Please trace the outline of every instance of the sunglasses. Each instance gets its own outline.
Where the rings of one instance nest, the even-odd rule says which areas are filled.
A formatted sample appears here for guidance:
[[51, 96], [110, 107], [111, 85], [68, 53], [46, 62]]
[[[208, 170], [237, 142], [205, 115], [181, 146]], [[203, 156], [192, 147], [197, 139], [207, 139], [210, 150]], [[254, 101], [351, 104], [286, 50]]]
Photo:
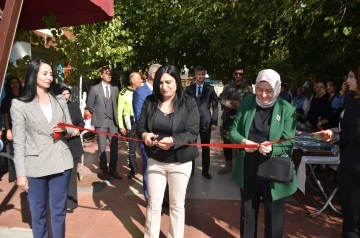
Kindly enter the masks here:
[[244, 74], [241, 72], [235, 72], [234, 75], [240, 75], [240, 76]]

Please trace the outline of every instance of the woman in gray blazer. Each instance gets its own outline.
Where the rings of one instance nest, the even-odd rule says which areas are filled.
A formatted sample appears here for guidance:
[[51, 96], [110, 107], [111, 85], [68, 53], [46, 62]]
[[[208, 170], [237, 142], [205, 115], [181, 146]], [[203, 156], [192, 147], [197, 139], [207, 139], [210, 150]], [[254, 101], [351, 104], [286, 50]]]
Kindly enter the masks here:
[[[58, 97], [53, 96], [51, 88], [54, 83], [53, 78], [53, 72], [50, 64], [41, 59], [34, 59], [29, 65], [26, 73], [25, 80], [24, 89], [20, 97], [12, 101], [11, 111], [13, 128], [14, 152], [14, 160], [17, 178], [17, 185], [28, 192], [28, 198], [32, 221], [33, 236], [37, 238], [42, 237], [48, 237], [47, 210], [49, 206], [51, 217], [51, 228], [53, 237], [65, 237], [65, 224], [67, 193], [71, 169], [73, 166], [73, 158], [70, 151], [64, 136], [66, 133], [65, 127], [61, 127], [57, 125], [60, 122], [65, 122], [71, 125], [71, 118], [65, 100], [63, 96]], [[61, 133], [60, 138], [54, 139], [54, 133]], [[71, 129], [68, 133], [72, 133]]]

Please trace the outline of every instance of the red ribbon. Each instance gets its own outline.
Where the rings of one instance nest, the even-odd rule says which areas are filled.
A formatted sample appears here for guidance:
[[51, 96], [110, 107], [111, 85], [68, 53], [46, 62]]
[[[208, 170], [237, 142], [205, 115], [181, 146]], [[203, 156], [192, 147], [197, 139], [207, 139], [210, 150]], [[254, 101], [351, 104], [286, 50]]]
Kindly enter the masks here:
[[[242, 149], [249, 148], [257, 148], [261, 145], [259, 144], [248, 145], [244, 144], [222, 144], [224, 143], [218, 144], [196, 144], [180, 143], [177, 142], [173, 143], [169, 143], [170, 144], [184, 145], [191, 146], [201, 146], [208, 147], [229, 148]], [[67, 127], [86, 131], [98, 134], [101, 134], [113, 137], [115, 137], [127, 140], [132, 140], [141, 142], [145, 142], [143, 140], [119, 135], [117, 134], [113, 134], [102, 131], [99, 131], [69, 124], [68, 124], [61, 122], [57, 126], [63, 127]], [[271, 145], [280, 143], [298, 138], [304, 136], [313, 135], [317, 134], [322, 133], [322, 131], [318, 131], [320, 132], [311, 133], [284, 139], [277, 140], [264, 143], [261, 144], [266, 145]], [[168, 144], [164, 142], [163, 142], [161, 143], [166, 144]]]

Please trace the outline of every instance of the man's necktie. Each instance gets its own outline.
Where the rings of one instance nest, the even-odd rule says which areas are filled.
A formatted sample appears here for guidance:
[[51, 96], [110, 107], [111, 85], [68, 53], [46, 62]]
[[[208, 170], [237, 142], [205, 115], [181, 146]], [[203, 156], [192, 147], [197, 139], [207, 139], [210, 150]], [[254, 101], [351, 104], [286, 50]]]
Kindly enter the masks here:
[[105, 87], [106, 91], [106, 95], [105, 95], [108, 100], [109, 98], [109, 87], [107, 86]]
[[201, 86], [198, 86], [197, 98], [200, 98], [202, 91], [201, 90]]

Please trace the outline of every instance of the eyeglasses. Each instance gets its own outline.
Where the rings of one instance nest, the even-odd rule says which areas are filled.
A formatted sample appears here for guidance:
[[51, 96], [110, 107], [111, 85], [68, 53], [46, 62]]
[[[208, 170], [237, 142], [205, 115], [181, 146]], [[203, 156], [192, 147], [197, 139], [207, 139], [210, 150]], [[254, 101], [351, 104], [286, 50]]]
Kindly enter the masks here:
[[238, 75], [242, 76], [244, 74], [241, 72], [235, 72], [234, 75]]

